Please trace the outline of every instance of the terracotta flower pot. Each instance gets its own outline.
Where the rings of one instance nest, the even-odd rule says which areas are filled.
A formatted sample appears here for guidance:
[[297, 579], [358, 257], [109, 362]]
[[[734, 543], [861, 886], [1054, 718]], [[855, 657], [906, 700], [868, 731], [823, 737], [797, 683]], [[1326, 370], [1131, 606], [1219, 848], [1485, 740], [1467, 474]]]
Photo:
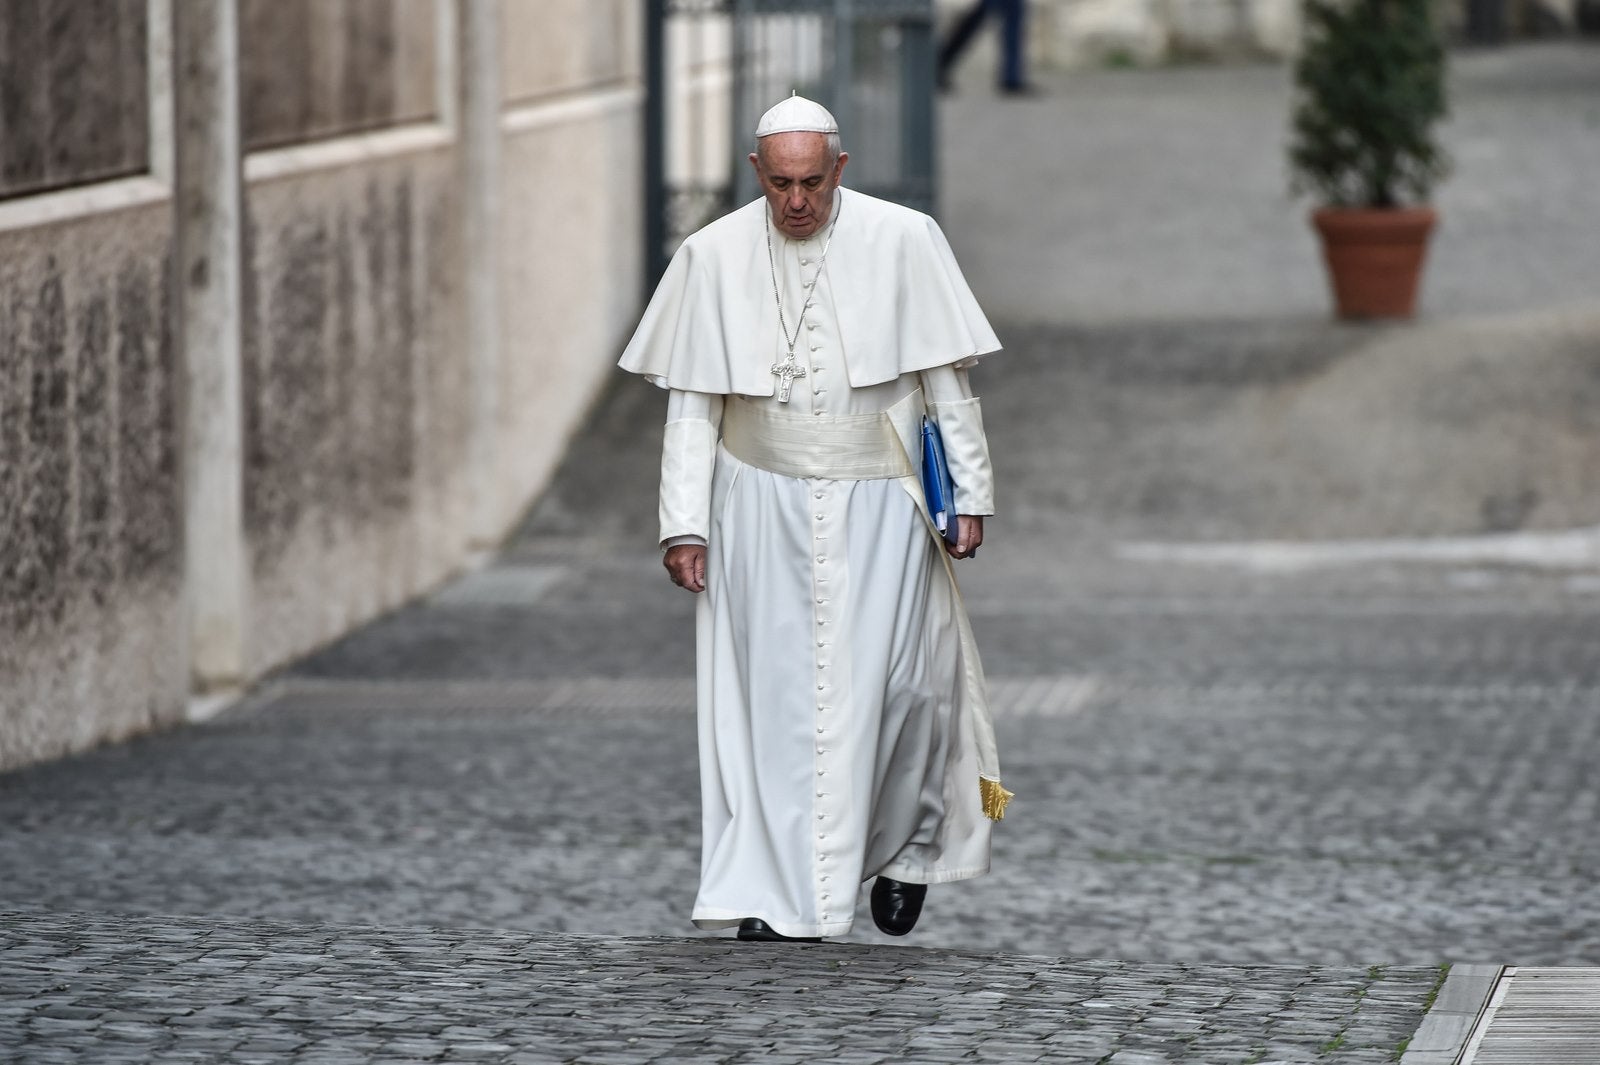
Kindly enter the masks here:
[[1382, 209], [1350, 208], [1324, 208], [1312, 212], [1312, 223], [1322, 237], [1323, 248], [1340, 318], [1409, 317], [1413, 314], [1428, 237], [1436, 221], [1436, 211], [1426, 207]]

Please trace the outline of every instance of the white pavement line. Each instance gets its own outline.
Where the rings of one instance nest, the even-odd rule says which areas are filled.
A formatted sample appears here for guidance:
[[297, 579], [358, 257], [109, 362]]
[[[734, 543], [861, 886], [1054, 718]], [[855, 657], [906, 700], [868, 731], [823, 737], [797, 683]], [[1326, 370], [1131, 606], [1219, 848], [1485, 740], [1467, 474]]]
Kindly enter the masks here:
[[246, 697], [245, 689], [230, 687], [207, 693], [191, 695], [187, 703], [185, 720], [190, 723], [199, 723], [209, 720], [241, 703]]
[[1131, 542], [1116, 546], [1117, 556], [1132, 561], [1159, 563], [1173, 562], [1217, 566], [1233, 566], [1261, 572], [1294, 572], [1312, 569], [1386, 562], [1517, 565], [1551, 569], [1575, 569], [1600, 567], [1600, 526], [1553, 532], [1525, 532], [1463, 537], [1375, 539], [1336, 541], [1255, 541], [1204, 543], [1182, 542]]
[[1456, 1065], [1497, 990], [1503, 971], [1502, 965], [1459, 964], [1452, 966], [1435, 1000], [1402, 1057], [1400, 1065]]
[[[1244, 596], [1178, 597], [1158, 595], [1142, 596], [1060, 596], [1048, 599], [1014, 599], [984, 603], [968, 602], [971, 617], [1005, 619], [1073, 616], [1155, 618], [1261, 618], [1294, 619], [1428, 617], [1454, 616], [1531, 617], [1568, 614], [1576, 607], [1591, 611], [1595, 608], [1594, 596], [1600, 595], [1600, 576], [1566, 576], [1561, 584], [1565, 596], [1523, 601], [1500, 595], [1476, 594], [1478, 588], [1494, 589], [1493, 577], [1480, 570], [1463, 570], [1451, 576], [1453, 591], [1474, 583], [1472, 594], [1416, 594], [1407, 596], [1385, 591], [1352, 598], [1327, 595], [1311, 598]], [[1575, 603], [1576, 596], [1591, 597], [1587, 602]]]
[[1491, 1000], [1459, 1061], [1461, 1065], [1591, 1065], [1600, 1059], [1600, 968], [1522, 966], [1506, 969]]

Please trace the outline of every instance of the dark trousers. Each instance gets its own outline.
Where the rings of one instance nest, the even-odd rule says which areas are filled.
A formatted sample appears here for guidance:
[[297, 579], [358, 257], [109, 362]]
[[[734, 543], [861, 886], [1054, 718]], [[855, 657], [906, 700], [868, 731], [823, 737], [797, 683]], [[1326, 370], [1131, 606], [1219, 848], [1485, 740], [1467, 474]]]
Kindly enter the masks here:
[[969, 44], [989, 14], [1002, 19], [1002, 61], [999, 84], [1005, 88], [1022, 88], [1025, 84], [1023, 43], [1026, 0], [977, 0], [955, 25], [940, 49], [939, 66], [941, 81], [945, 78], [950, 67]]

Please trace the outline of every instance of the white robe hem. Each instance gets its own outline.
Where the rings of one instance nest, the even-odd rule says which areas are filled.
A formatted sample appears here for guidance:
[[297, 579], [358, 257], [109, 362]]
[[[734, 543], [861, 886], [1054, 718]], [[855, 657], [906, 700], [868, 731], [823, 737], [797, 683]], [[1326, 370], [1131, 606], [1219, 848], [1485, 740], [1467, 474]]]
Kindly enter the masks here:
[[[931, 884], [941, 884], [982, 877], [991, 872], [989, 863], [957, 869], [937, 869], [930, 871], [924, 866], [896, 862], [884, 867], [877, 875], [908, 883]], [[862, 882], [873, 879], [869, 877]]]
[[778, 934], [794, 938], [803, 937], [830, 937], [847, 935], [851, 930], [855, 921], [833, 922], [822, 924], [801, 924], [773, 919], [758, 913], [744, 913], [736, 915], [729, 911], [707, 910], [696, 910], [691, 919], [693, 924], [701, 930], [713, 931], [736, 927], [745, 919], [754, 918], [762, 920]]

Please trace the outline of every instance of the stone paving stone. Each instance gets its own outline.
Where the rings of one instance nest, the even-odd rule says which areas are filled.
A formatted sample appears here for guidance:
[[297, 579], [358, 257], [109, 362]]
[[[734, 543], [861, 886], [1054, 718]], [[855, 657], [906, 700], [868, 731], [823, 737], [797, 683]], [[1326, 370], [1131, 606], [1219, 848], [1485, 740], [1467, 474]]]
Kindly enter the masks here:
[[[157, 1015], [149, 1025], [61, 1021], [41, 1014], [62, 1006], [41, 984], [0, 965], [0, 995], [29, 1003], [32, 1012], [0, 1021], [0, 1046], [48, 1046], [50, 1060], [88, 1062], [106, 1055], [147, 1053], [143, 1034], [158, 1030], [173, 1040], [158, 1051], [163, 1060], [238, 1060], [259, 1054], [297, 1063], [349, 1058], [522, 1061], [546, 1053], [560, 1060], [672, 1061], [700, 1056], [732, 1061], [755, 1060], [769, 1048], [794, 1058], [843, 1061], [916, 1060], [1100, 1061], [1110, 1054], [1170, 1056], [1175, 1045], [1170, 1015], [1147, 1004], [1185, 996], [1190, 980], [1213, 996], [1224, 969], [1124, 963], [838, 944], [798, 950], [762, 951], [764, 980], [750, 982], [751, 945], [707, 938], [638, 940], [485, 930], [307, 926], [221, 918], [142, 917], [21, 911], [1, 915], [13, 943], [27, 944], [53, 986], [68, 987], [76, 1010], [111, 1011], [134, 999]], [[1433, 968], [1341, 971], [1318, 987], [1319, 970], [1225, 967], [1233, 978], [1294, 991], [1288, 1018], [1327, 1016], [1286, 1037], [1281, 1016], [1228, 1019], [1232, 1047], [1270, 1046], [1306, 1063], [1377, 995], [1350, 995], [1352, 984], [1409, 1003], [1385, 1008], [1395, 1044], [1413, 1029], [1438, 973]], [[390, 949], [401, 941], [434, 953], [517, 959], [466, 979], [436, 975], [418, 984], [404, 963], [373, 967], [362, 959], [406, 956]], [[173, 927], [214, 930], [249, 943], [259, 959], [252, 971], [216, 971], [190, 965], [208, 949], [206, 937], [171, 937]], [[120, 976], [103, 963], [131, 942], [146, 942], [166, 965], [159, 972]], [[279, 987], [316, 983], [325, 990], [306, 1021], [285, 1021]], [[1086, 980], [1108, 1001], [1121, 995], [1145, 1005], [1117, 1011], [1085, 1010], [1073, 987]], [[870, 997], [829, 979], [846, 967], [878, 981]], [[577, 955], [588, 970], [582, 979], [555, 979]], [[313, 947], [337, 940], [341, 960]], [[344, 964], [358, 965], [362, 980], [345, 981]], [[391, 1003], [380, 1011], [364, 1005], [377, 998]]]

